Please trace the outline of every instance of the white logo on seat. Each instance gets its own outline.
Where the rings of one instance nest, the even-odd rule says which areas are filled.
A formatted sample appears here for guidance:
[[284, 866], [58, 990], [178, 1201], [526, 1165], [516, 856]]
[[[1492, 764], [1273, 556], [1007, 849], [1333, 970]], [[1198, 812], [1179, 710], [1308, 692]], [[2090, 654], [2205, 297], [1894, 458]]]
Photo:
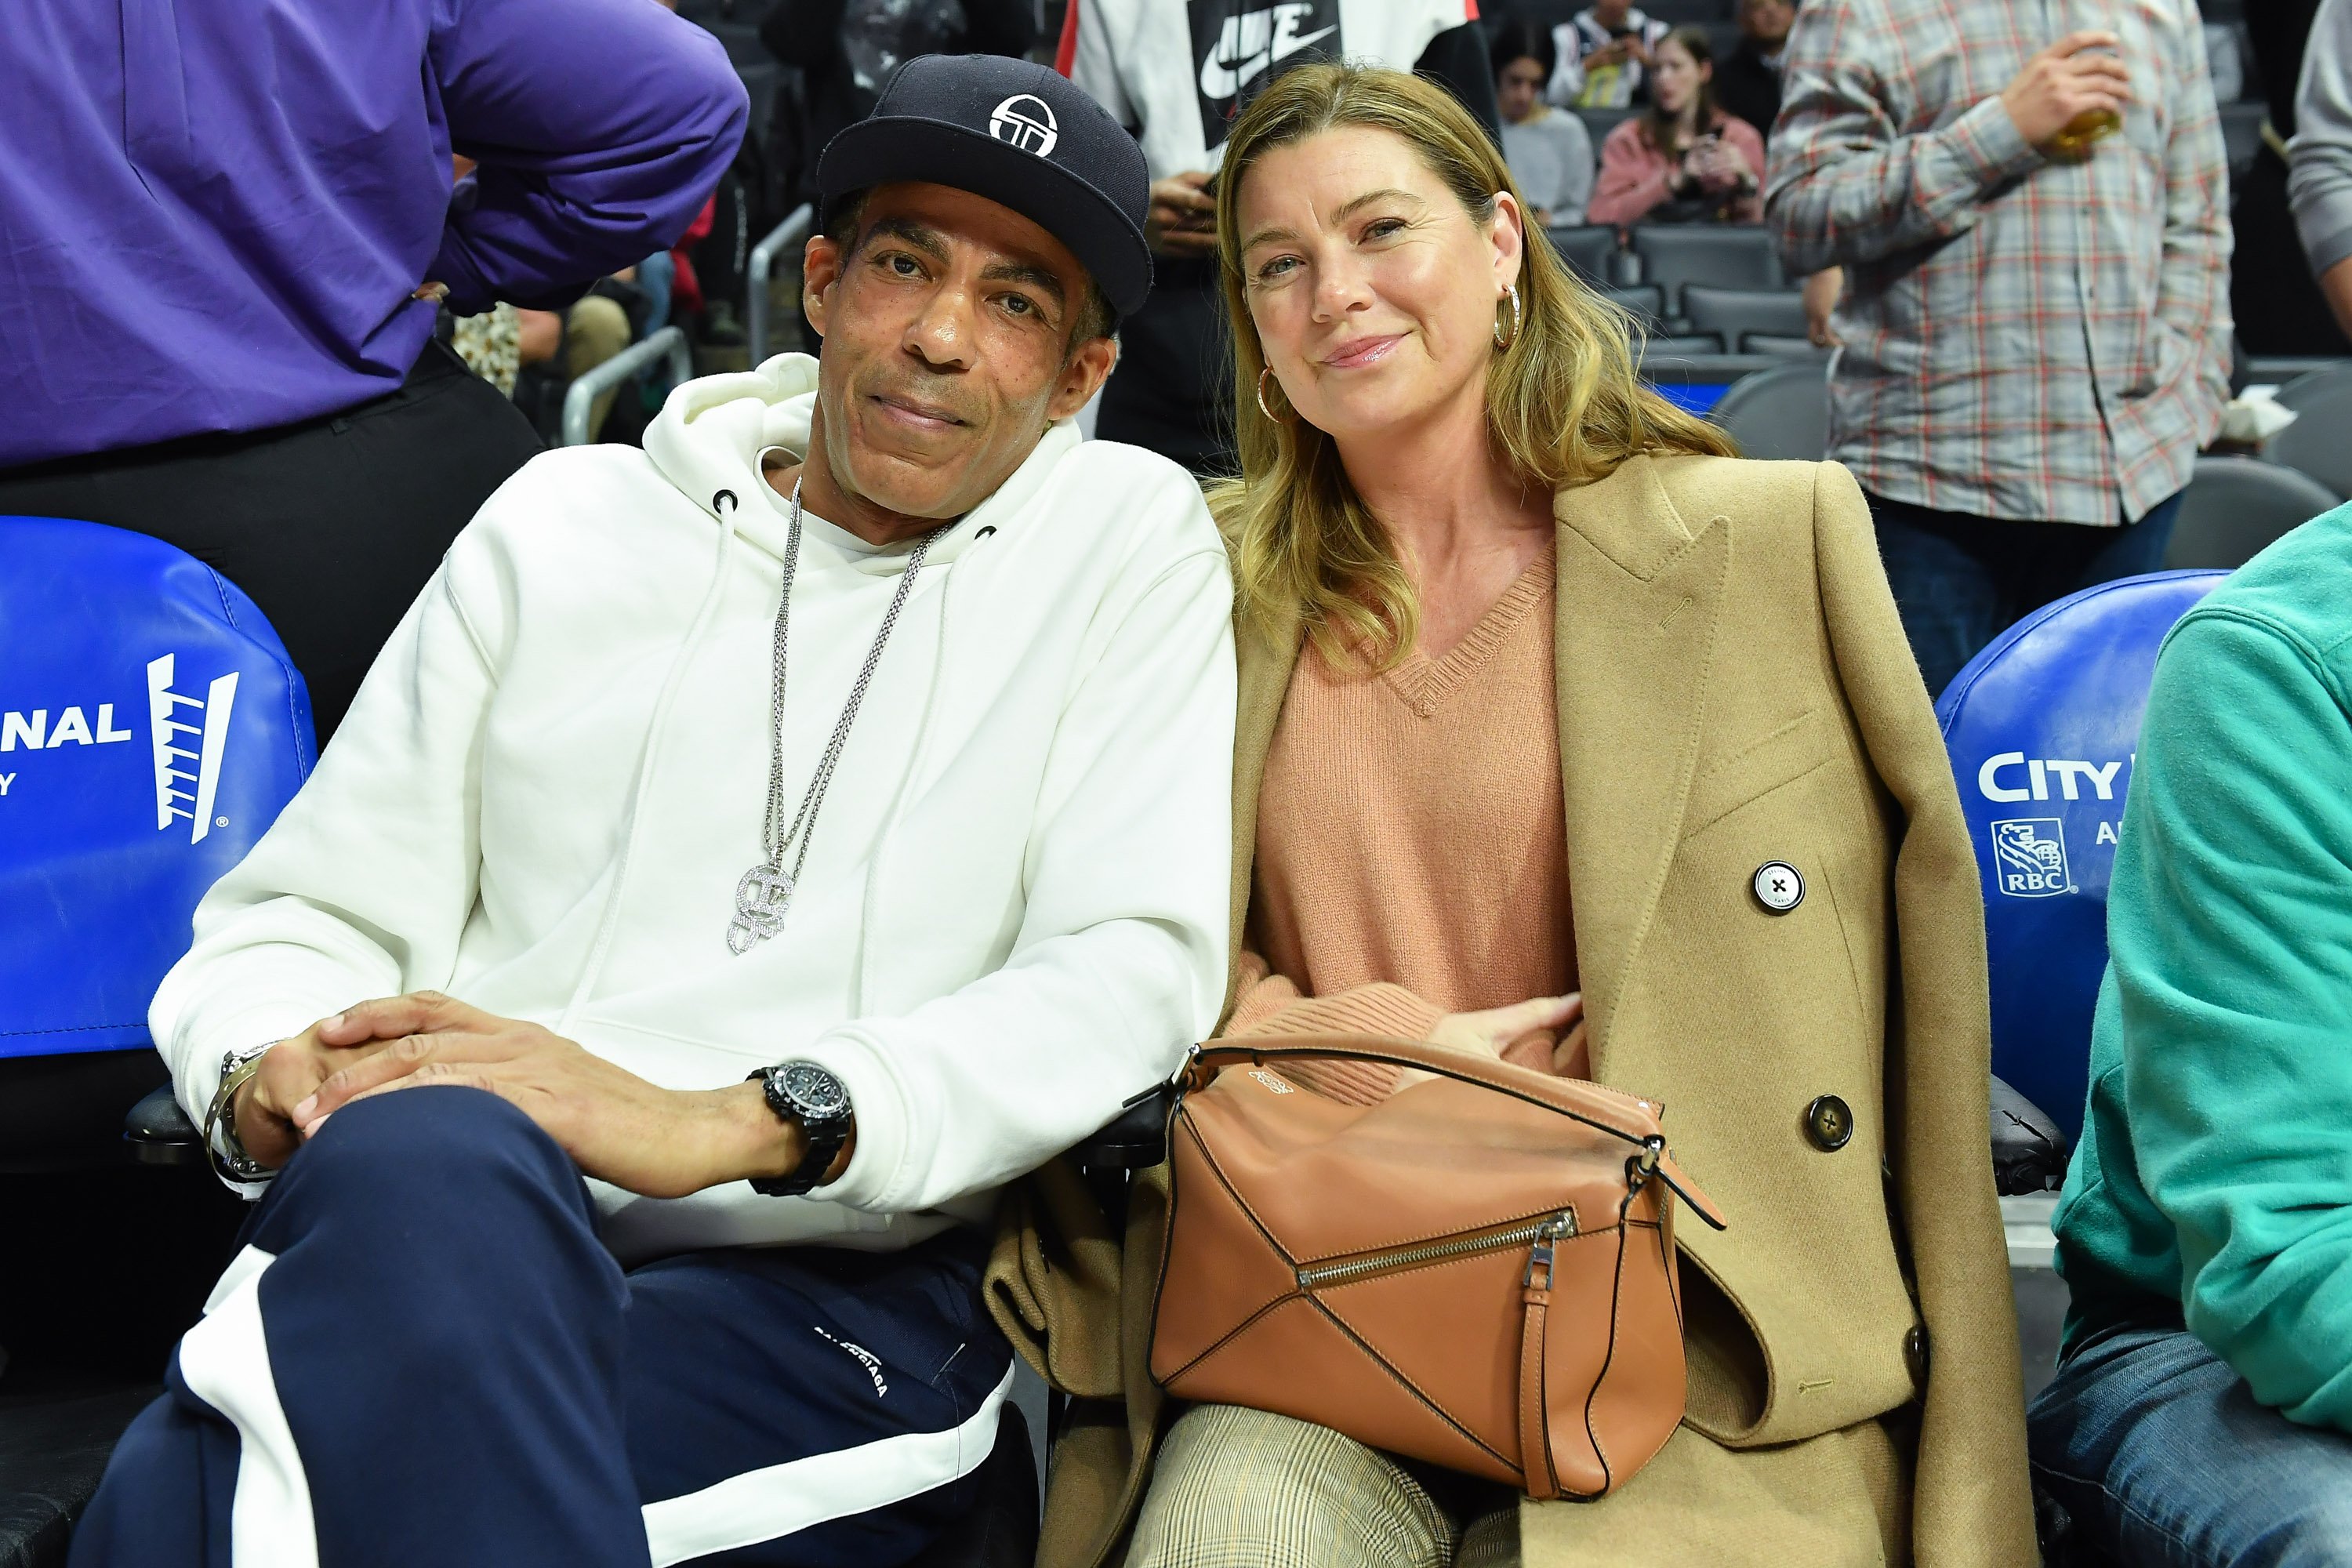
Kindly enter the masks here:
[[[168, 653], [146, 664], [158, 830], [167, 829], [176, 818], [192, 821], [191, 844], [202, 842], [213, 825], [213, 810], [238, 678], [236, 671], [212, 680], [203, 700], [173, 691], [175, 657]], [[194, 751], [183, 742], [184, 736], [194, 739]], [[194, 773], [180, 765], [194, 763]], [[193, 784], [193, 792], [180, 786]]]
[[989, 130], [992, 138], [1042, 157], [1051, 154], [1058, 142], [1058, 125], [1049, 105], [1032, 94], [1017, 94], [1000, 102], [992, 112]]
[[1990, 826], [2000, 890], [2006, 896], [2022, 898], [2052, 897], [2074, 890], [2068, 868], [2061, 818], [1995, 820]]

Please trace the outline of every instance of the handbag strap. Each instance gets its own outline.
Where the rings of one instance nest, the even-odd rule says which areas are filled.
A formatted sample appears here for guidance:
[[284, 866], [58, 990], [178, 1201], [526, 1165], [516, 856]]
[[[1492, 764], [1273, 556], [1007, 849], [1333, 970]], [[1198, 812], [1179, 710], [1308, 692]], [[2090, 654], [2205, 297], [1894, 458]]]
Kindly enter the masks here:
[[1727, 1226], [1718, 1209], [1672, 1160], [1658, 1125], [1658, 1108], [1653, 1103], [1586, 1080], [1562, 1079], [1420, 1041], [1373, 1036], [1327, 1035], [1218, 1038], [1193, 1047], [1181, 1077], [1188, 1089], [1203, 1088], [1217, 1068], [1244, 1061], [1258, 1064], [1297, 1058], [1362, 1060], [1414, 1068], [1495, 1091], [1567, 1117], [1633, 1145], [1633, 1159], [1656, 1174], [1707, 1225], [1719, 1232]]

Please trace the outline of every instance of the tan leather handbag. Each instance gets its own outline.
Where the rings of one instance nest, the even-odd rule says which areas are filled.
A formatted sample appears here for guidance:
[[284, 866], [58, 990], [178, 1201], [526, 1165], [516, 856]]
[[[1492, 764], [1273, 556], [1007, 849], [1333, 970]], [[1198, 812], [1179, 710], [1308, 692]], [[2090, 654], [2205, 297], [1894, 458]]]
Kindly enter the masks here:
[[[1511, 1484], [1537, 1498], [1597, 1499], [1621, 1484], [1661, 1448], [1684, 1414], [1685, 1377], [1670, 1191], [1718, 1229], [1724, 1222], [1667, 1158], [1656, 1102], [1419, 1043], [1360, 1036], [1216, 1039], [1197, 1049], [1170, 1117], [1171, 1206], [1154, 1310], [1150, 1370], [1172, 1396], [1267, 1410], [1323, 1425], [1377, 1447]], [[1438, 1074], [1370, 1107], [1339, 1103], [1284, 1076], [1285, 1064], [1306, 1058], [1383, 1062]]]

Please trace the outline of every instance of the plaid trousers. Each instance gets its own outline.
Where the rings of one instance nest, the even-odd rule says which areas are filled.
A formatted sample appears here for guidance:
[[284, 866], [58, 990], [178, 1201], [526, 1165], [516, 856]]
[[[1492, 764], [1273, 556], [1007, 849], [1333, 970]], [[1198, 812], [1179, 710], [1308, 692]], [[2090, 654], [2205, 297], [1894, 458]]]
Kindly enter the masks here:
[[1520, 1561], [1517, 1497], [1467, 1479], [1460, 1486], [1325, 1427], [1277, 1415], [1228, 1405], [1200, 1405], [1177, 1419], [1158, 1449], [1154, 1474], [1136, 1526], [1126, 1568], [1517, 1568]]

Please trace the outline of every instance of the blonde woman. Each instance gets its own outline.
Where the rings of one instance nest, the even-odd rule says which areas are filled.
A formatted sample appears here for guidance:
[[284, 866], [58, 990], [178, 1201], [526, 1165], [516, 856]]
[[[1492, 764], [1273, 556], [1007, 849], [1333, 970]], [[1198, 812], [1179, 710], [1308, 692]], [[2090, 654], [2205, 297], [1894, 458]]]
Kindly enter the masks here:
[[[1223, 163], [1218, 232], [1235, 344], [1242, 478], [1212, 496], [1236, 565], [1241, 697], [1235, 784], [1234, 981], [1226, 1029], [1426, 1037], [1663, 1098], [1676, 1151], [1732, 1218], [1728, 1232], [1681, 1231], [1690, 1387], [1685, 1425], [1654, 1460], [1601, 1502], [1535, 1504], [1288, 1418], [1229, 1406], [1192, 1407], [1166, 1429], [1131, 1534], [1130, 1568], [1239, 1564], [1929, 1564], [2008, 1568], [2034, 1560], [2013, 1318], [1984, 1128], [1988, 1043], [1978, 885], [1952, 780], [1850, 476], [1832, 465], [1739, 462], [1721, 432], [1680, 414], [1637, 381], [1622, 321], [1525, 231], [1524, 206], [1496, 149], [1444, 90], [1397, 72], [1317, 64], [1285, 74], [1239, 118]], [[1079, 1430], [1055, 1467], [1044, 1562], [1097, 1563], [1114, 1548], [1157, 1424], [1130, 1356], [1126, 1447]], [[1368, 1070], [1318, 1086], [1354, 1099], [1394, 1089]], [[1019, 1310], [1059, 1336], [1070, 1298]], [[1143, 1333], [1130, 1270], [1126, 1343]]]

